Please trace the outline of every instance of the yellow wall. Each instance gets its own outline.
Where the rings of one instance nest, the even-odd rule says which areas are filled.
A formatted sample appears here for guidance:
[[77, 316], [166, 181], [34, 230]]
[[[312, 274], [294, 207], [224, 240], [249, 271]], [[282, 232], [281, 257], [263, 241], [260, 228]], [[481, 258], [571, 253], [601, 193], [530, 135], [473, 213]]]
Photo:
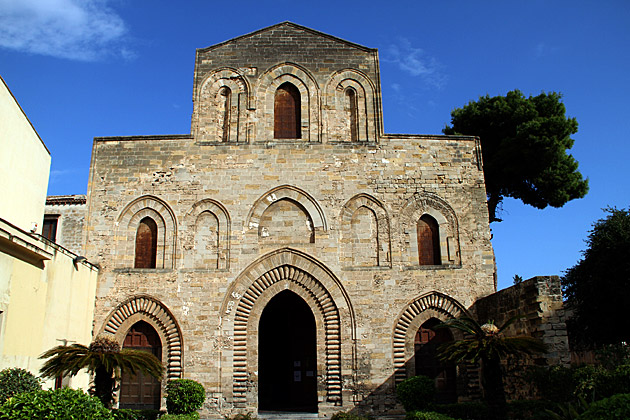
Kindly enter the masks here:
[[51, 159], [50, 154], [1, 77], [0, 78], [0, 217], [19, 227], [24, 230], [30, 231], [33, 223], [37, 223], [37, 233], [41, 232]]
[[[86, 345], [90, 343], [92, 335], [92, 324], [97, 273], [97, 269], [87, 263], [78, 263], [75, 269], [73, 255], [55, 246], [40, 241], [5, 224], [0, 221], [0, 234], [7, 232], [23, 241], [7, 240], [7, 234], [0, 238], [0, 308], [3, 312], [0, 328], [0, 369], [11, 367], [22, 367], [37, 375], [43, 361], [38, 359], [43, 352], [68, 340], [70, 344], [74, 342]], [[83, 373], [71, 379], [69, 384], [74, 388], [87, 388], [89, 377]], [[45, 385], [52, 387], [52, 380]], [[34, 247], [24, 246], [24, 242]]]

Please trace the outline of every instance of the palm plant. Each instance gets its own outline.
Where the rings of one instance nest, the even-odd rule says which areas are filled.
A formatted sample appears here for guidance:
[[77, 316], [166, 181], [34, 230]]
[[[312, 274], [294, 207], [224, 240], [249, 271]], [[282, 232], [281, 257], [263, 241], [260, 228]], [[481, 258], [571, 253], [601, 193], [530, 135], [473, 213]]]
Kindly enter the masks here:
[[439, 358], [444, 361], [459, 363], [466, 362], [476, 363], [481, 361], [482, 371], [482, 384], [484, 391], [484, 398], [496, 419], [505, 419], [507, 415], [507, 407], [501, 367], [501, 360], [506, 356], [538, 353], [547, 351], [544, 343], [536, 338], [525, 336], [505, 337], [502, 333], [521, 316], [511, 317], [501, 328], [496, 326], [492, 320], [482, 325], [475, 320], [469, 317], [447, 320], [435, 328], [452, 328], [464, 332], [465, 337], [461, 340], [443, 344], [440, 348]]
[[163, 364], [151, 353], [143, 351], [127, 349], [121, 349], [119, 344], [111, 337], [104, 335], [100, 335], [87, 347], [80, 344], [74, 344], [67, 346], [57, 346], [40, 355], [40, 359], [48, 359], [43, 365], [39, 372], [42, 377], [54, 378], [62, 376], [75, 376], [80, 370], [85, 369], [94, 376], [94, 383], [91, 393], [99, 398], [107, 408], [111, 409], [116, 382], [123, 372], [135, 375], [138, 371], [159, 379], [163, 376]]

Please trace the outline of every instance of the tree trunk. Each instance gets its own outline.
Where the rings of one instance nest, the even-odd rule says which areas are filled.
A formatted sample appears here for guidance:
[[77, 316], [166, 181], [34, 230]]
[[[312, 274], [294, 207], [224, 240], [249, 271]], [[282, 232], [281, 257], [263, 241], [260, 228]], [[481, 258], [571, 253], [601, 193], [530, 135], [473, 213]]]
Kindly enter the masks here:
[[94, 385], [94, 395], [100, 399], [103, 404], [106, 408], [111, 409], [113, 400], [113, 394], [114, 380], [112, 371], [108, 371], [102, 366], [97, 368], [95, 372]]
[[489, 408], [492, 419], [499, 420], [503, 420], [507, 419], [507, 406], [502, 374], [500, 359], [496, 358], [488, 358], [482, 357], [482, 383], [484, 391], [484, 397]]

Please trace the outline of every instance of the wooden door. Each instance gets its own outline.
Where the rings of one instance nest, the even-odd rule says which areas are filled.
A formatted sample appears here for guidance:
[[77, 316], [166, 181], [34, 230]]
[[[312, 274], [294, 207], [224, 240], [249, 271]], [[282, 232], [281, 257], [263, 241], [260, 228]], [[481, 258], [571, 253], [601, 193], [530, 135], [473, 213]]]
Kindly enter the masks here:
[[[120, 408], [139, 409], [160, 409], [161, 383], [157, 379], [139, 372], [137, 375], [123, 374], [121, 381], [120, 398], [119, 402]], [[152, 326], [146, 322], [140, 321], [132, 326], [124, 341], [123, 348], [150, 352], [161, 360], [162, 346], [158, 334]]]

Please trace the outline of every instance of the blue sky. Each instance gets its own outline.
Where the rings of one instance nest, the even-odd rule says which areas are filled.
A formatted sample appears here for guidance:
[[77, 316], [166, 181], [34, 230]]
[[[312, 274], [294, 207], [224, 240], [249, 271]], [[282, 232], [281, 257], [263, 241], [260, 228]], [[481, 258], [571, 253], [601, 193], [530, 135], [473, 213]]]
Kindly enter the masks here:
[[385, 131], [391, 133], [438, 134], [450, 119], [450, 111], [484, 95], [498, 95], [517, 88], [531, 96], [547, 90], [561, 92], [569, 116], [576, 117], [580, 126], [571, 152], [580, 163], [580, 170], [590, 181], [590, 192], [585, 199], [572, 201], [560, 209], [538, 210], [508, 198], [503, 207], [504, 222], [492, 224], [500, 288], [510, 286], [515, 273], [525, 278], [536, 275], [559, 274], [577, 262], [592, 222], [604, 216], [604, 206], [628, 207], [630, 194], [627, 158], [630, 151], [630, 1], [608, 1], [434, 1], [361, 2], [247, 1], [235, 2], [140, 0], [0, 0], [0, 72], [53, 155], [49, 194], [86, 193], [92, 141], [95, 136], [189, 133], [192, 108], [192, 84], [195, 50], [286, 20], [379, 50]]

